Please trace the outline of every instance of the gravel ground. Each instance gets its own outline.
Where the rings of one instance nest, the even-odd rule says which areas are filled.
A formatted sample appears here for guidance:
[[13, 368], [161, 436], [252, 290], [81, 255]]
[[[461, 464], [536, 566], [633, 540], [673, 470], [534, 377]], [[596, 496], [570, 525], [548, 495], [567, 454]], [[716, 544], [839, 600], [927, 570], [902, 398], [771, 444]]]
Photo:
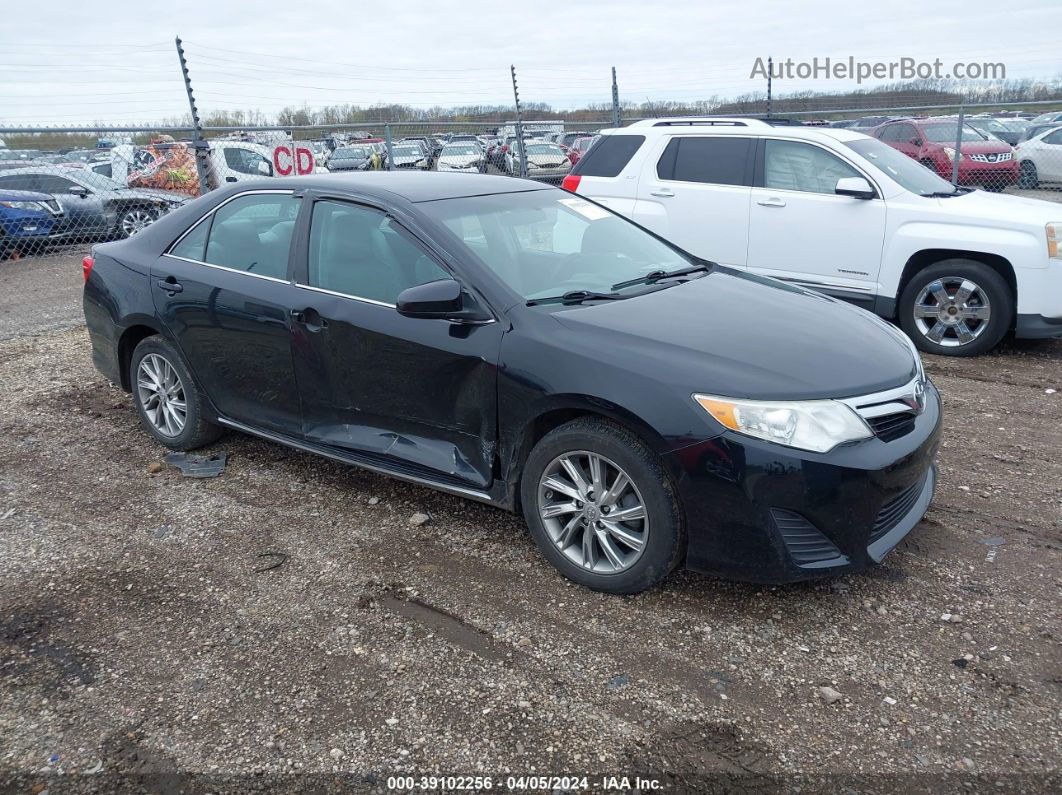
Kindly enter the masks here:
[[[219, 478], [196, 481], [161, 463], [164, 451], [141, 431], [129, 398], [94, 372], [78, 317], [78, 261], [70, 259], [0, 264], [0, 507], [0, 791], [338, 791], [387, 791], [389, 775], [493, 775], [494, 789], [506, 790], [506, 776], [575, 775], [599, 792], [610, 775], [652, 778], [671, 791], [1059, 791], [1062, 724], [1059, 592], [1062, 580], [1062, 342], [1012, 345], [975, 361], [929, 359], [926, 366], [944, 395], [946, 419], [939, 492], [927, 517], [880, 567], [864, 575], [780, 588], [733, 584], [680, 571], [651, 593], [621, 599], [567, 584], [539, 555], [520, 520], [501, 511], [231, 433], [210, 448], [230, 456]], [[20, 303], [39, 294], [46, 323]]]

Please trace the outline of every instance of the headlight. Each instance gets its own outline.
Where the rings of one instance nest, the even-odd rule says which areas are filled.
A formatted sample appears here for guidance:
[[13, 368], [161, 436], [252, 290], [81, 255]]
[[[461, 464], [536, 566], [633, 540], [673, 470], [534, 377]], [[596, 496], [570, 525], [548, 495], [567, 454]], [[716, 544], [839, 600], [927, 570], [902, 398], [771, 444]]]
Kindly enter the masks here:
[[764, 401], [738, 400], [695, 393], [694, 400], [727, 429], [794, 448], [824, 453], [843, 443], [872, 437], [872, 432], [859, 415], [846, 404], [831, 400], [793, 401]]
[[41, 203], [34, 201], [0, 201], [0, 206], [2, 206], [14, 209], [31, 210], [44, 211], [45, 207]]
[[[943, 147], [943, 151], [946, 157], [950, 160], [954, 161], [956, 158], [956, 150], [952, 148], [948, 147]], [[960, 160], [963, 155], [959, 155]]]
[[1062, 222], [1054, 222], [1046, 224], [1047, 249], [1049, 258], [1058, 259], [1062, 259], [1059, 252], [1059, 242], [1062, 237]]

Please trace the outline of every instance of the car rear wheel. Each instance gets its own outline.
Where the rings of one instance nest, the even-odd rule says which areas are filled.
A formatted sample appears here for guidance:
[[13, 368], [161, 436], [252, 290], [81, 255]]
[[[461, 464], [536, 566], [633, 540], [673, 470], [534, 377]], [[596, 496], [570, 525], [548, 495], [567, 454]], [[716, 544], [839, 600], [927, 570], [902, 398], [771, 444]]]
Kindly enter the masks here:
[[117, 224], [117, 232], [119, 237], [123, 239], [130, 237], [151, 225], [158, 217], [157, 211], [144, 207], [132, 207], [120, 212]]
[[1026, 189], [1034, 189], [1038, 187], [1038, 173], [1035, 164], [1031, 161], [1024, 161], [1020, 163], [1019, 178], [1019, 187]]
[[141, 341], [134, 350], [130, 362], [129, 375], [135, 404], [142, 423], [148, 432], [157, 440], [171, 449], [185, 451], [201, 447], [217, 439], [222, 429], [205, 419], [202, 394], [174, 346], [160, 336], [150, 336]]
[[953, 356], [975, 356], [990, 350], [1001, 340], [1009, 328], [1014, 313], [1012, 291], [999, 273], [983, 263], [961, 259], [949, 259], [937, 263], [916, 274], [904, 289], [899, 302], [900, 325], [920, 350], [933, 354]]
[[617, 423], [590, 417], [578, 419], [556, 428], [539, 441], [529, 455], [521, 482], [521, 504], [532, 536], [548, 560], [566, 577], [591, 589], [620, 594], [635, 593], [654, 586], [677, 566], [686, 550], [683, 515], [674, 486], [659, 457], [637, 436]]

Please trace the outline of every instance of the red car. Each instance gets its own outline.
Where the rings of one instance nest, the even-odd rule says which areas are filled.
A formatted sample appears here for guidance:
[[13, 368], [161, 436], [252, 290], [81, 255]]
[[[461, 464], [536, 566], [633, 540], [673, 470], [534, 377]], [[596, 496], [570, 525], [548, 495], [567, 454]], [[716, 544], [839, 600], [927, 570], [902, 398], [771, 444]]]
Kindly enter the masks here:
[[573, 141], [568, 152], [569, 159], [573, 165], [578, 162], [579, 158], [587, 152], [598, 136], [597, 135], [579, 137]]
[[[874, 128], [870, 133], [883, 142], [917, 160], [946, 180], [951, 181], [957, 134], [957, 120], [942, 118], [891, 121]], [[1004, 142], [988, 136], [964, 123], [960, 145], [958, 179], [960, 185], [979, 185], [990, 191], [999, 191], [1017, 182], [1019, 171], [1012, 147]]]

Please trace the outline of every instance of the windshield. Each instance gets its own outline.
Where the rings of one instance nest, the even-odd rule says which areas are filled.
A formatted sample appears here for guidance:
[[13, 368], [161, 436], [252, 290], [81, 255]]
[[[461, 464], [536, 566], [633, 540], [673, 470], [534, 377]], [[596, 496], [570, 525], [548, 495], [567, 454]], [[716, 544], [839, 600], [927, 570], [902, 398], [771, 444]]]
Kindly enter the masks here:
[[[957, 123], [942, 123], [940, 124], [925, 124], [921, 126], [927, 139], [936, 143], [955, 143], [957, 136]], [[977, 142], [986, 140], [986, 136], [968, 125], [964, 124], [962, 131], [962, 142]]]
[[893, 180], [912, 193], [923, 196], [938, 193], [953, 191], [955, 187], [905, 154], [873, 138], [867, 138], [845, 142], [847, 146], [855, 151]]
[[463, 156], [474, 155], [478, 153], [478, 150], [472, 145], [461, 145], [459, 146], [448, 146], [443, 149], [442, 156]]
[[994, 119], [971, 119], [968, 123], [975, 128], [982, 131], [995, 132], [997, 131], [1006, 132], [1007, 128], [1004, 124]]
[[410, 146], [400, 146], [394, 147], [394, 152], [395, 156], [419, 156], [423, 153], [419, 146]]
[[369, 157], [369, 153], [367, 149], [358, 147], [360, 148], [345, 148], [337, 150], [333, 155], [333, 158], [338, 159], [366, 159]]
[[76, 178], [82, 182], [98, 190], [115, 190], [124, 188], [125, 186], [110, 178], [87, 169], [85, 170], [77, 170]]
[[[420, 204], [424, 212], [441, 223], [513, 290], [525, 299], [552, 297], [572, 291], [613, 292], [613, 285], [657, 271], [683, 269], [696, 263], [615, 213], [577, 197], [552, 189], [434, 201]], [[614, 292], [627, 293], [638, 288], [631, 286]]]
[[528, 155], [555, 155], [559, 157], [563, 157], [563, 151], [558, 146], [550, 144], [530, 144], [525, 142], [525, 150]]

